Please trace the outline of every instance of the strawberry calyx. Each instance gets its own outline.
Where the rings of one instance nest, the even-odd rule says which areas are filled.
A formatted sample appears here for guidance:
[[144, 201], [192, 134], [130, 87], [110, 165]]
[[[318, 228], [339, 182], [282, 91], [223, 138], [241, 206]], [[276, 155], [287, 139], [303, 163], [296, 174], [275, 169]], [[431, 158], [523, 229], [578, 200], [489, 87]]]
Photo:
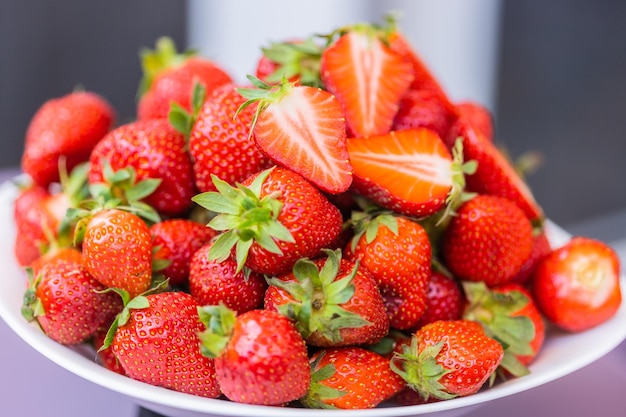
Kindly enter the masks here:
[[211, 358], [215, 358], [219, 357], [226, 347], [233, 331], [236, 319], [236, 312], [222, 304], [218, 305], [210, 305], [198, 307], [198, 313], [200, 321], [205, 325], [206, 330], [198, 333], [200, 344], [201, 353], [205, 356]]
[[320, 78], [320, 62], [323, 48], [319, 45], [311, 38], [299, 42], [276, 42], [272, 43], [267, 47], [261, 48], [264, 56], [276, 64], [276, 69], [264, 79], [269, 83], [279, 83], [283, 78], [290, 79], [298, 78], [300, 84], [315, 87], [322, 87], [322, 82]]
[[199, 194], [191, 198], [194, 202], [208, 210], [217, 213], [207, 225], [220, 233], [209, 251], [209, 259], [221, 262], [228, 258], [234, 248], [237, 265], [236, 273], [240, 272], [243, 268], [250, 248], [254, 242], [270, 253], [283, 254], [275, 240], [290, 242], [295, 242], [292, 234], [278, 219], [283, 205], [279, 198], [281, 193], [272, 193], [261, 197], [261, 188], [273, 168], [261, 172], [248, 187], [238, 184], [234, 187], [212, 174], [212, 180], [218, 191], [212, 191]]
[[336, 280], [340, 268], [341, 256], [341, 251], [324, 249], [327, 258], [320, 269], [311, 259], [303, 258], [297, 261], [293, 268], [293, 275], [297, 281], [284, 281], [275, 277], [267, 279], [268, 284], [282, 289], [290, 294], [296, 300], [277, 306], [277, 310], [294, 321], [298, 330], [305, 339], [316, 332], [333, 343], [339, 343], [342, 339], [340, 329], [362, 327], [371, 323], [359, 315], [346, 310], [340, 306], [349, 301], [356, 291], [353, 282], [358, 269], [358, 261], [347, 276]]
[[311, 363], [311, 379], [308, 391], [305, 396], [300, 399], [300, 401], [304, 407], [316, 409], [333, 409], [337, 408], [327, 402], [329, 400], [339, 398], [347, 394], [347, 391], [340, 390], [326, 386], [323, 382], [331, 378], [336, 372], [335, 366], [331, 363], [318, 368], [325, 352], [321, 351]]
[[23, 298], [21, 310], [21, 315], [29, 322], [34, 321], [36, 317], [45, 314], [41, 300], [36, 295], [36, 290], [41, 280], [41, 276], [39, 273], [36, 277], [32, 268], [26, 266], [25, 271], [26, 271], [29, 284], [23, 295]]
[[359, 196], [355, 196], [356, 203], [363, 209], [360, 211], [353, 211], [350, 218], [346, 223], [345, 227], [352, 227], [354, 234], [350, 243], [350, 249], [354, 252], [359, 241], [364, 236], [367, 244], [373, 242], [381, 225], [386, 226], [394, 235], [398, 235], [398, 224], [395, 216], [392, 211], [386, 210]]
[[176, 130], [184, 135], [188, 144], [191, 131], [195, 123], [206, 98], [206, 87], [202, 84], [196, 81], [194, 84], [191, 96], [191, 107], [192, 111], [190, 112], [176, 102], [172, 102], [170, 111], [168, 115], [168, 119], [170, 123]]

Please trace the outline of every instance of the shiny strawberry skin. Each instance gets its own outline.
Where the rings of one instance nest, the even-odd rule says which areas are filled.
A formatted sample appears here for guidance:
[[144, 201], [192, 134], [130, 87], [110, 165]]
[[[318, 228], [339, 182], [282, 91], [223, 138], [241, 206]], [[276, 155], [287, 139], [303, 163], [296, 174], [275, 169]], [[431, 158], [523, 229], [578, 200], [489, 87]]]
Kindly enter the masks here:
[[162, 292], [146, 296], [150, 307], [139, 309], [131, 309], [129, 321], [117, 329], [110, 347], [123, 368], [126, 375], [137, 380], [177, 391], [209, 398], [216, 398], [221, 394], [215, 372], [215, 364], [213, 360], [202, 355], [200, 351], [198, 333], [204, 329], [198, 318], [198, 304], [192, 296], [183, 292]]
[[59, 168], [58, 161], [61, 156], [65, 157], [66, 167], [69, 173], [74, 166], [88, 160], [91, 150], [114, 125], [116, 120], [116, 113], [110, 104], [100, 95], [90, 92], [83, 91], [71, 93], [61, 97], [48, 100], [41, 106], [33, 116], [27, 128], [21, 163], [22, 170], [32, 178], [34, 182], [45, 188], [51, 183], [59, 181]]
[[490, 141], [493, 141], [494, 137], [494, 122], [492, 113], [488, 108], [481, 104], [474, 101], [469, 100], [467, 101], [463, 101], [455, 104], [456, 111], [460, 118], [464, 118], [485, 138]]
[[546, 256], [552, 252], [552, 245], [548, 238], [548, 237], [544, 230], [539, 230], [533, 237], [533, 244], [531, 254], [511, 281], [522, 284], [528, 288], [532, 287], [532, 278], [534, 274], [534, 271], [541, 260]]
[[441, 100], [440, 95], [430, 90], [426, 90], [410, 89], [402, 98], [399, 103], [399, 108], [392, 126], [392, 130], [402, 130], [413, 129], [421, 127], [430, 129], [436, 132], [442, 138], [446, 137], [448, 131], [455, 120], [454, 116]]
[[292, 322], [286, 317], [276, 312], [265, 310], [251, 310], [236, 317], [233, 332], [223, 353], [215, 359], [215, 367], [218, 381], [224, 395], [233, 401], [250, 404], [277, 405], [284, 405], [303, 396], [309, 387], [310, 373], [306, 344]]
[[434, 270], [428, 282], [426, 298], [426, 310], [420, 319], [415, 329], [417, 329], [429, 323], [440, 320], [457, 320], [462, 318], [466, 301], [464, 292], [456, 279]]

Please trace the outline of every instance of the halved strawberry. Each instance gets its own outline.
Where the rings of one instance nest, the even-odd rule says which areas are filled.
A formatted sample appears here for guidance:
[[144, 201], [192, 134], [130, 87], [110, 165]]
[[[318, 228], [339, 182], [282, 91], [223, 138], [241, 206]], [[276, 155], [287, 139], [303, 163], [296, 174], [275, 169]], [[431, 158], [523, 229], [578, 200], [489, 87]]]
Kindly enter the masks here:
[[346, 142], [353, 170], [353, 188], [360, 194], [369, 198], [382, 207], [411, 216], [426, 216], [436, 212], [461, 193], [464, 187], [464, 173], [472, 173], [473, 164], [463, 164], [459, 159], [462, 153], [456, 150], [454, 159], [441, 139], [434, 131], [423, 128], [400, 131], [393, 131], [387, 134], [362, 138], [349, 138]]
[[356, 25], [341, 33], [339, 38], [323, 52], [321, 64], [321, 77], [326, 89], [336, 96], [344, 109], [350, 136], [361, 137], [385, 134], [390, 130], [399, 106], [399, 102], [413, 80], [413, 68], [405, 56], [391, 49], [387, 44], [385, 31], [370, 25]]
[[240, 107], [241, 110], [251, 104], [258, 102], [257, 112], [253, 120], [251, 131], [258, 146], [274, 161], [298, 173], [323, 190], [332, 194], [336, 194], [347, 190], [352, 181], [351, 168], [345, 143], [346, 137], [345, 122], [340, 104], [332, 94], [318, 88], [297, 85], [287, 81], [272, 86], [252, 76], [247, 76], [256, 88], [241, 88], [236, 91], [249, 100]]

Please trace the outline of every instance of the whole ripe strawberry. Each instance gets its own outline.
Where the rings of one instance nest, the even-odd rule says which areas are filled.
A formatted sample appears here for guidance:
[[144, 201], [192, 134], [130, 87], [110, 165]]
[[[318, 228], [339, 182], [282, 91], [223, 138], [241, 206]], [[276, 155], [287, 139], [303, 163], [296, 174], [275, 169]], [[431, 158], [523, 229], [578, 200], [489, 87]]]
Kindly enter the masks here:
[[400, 99], [398, 112], [395, 116], [391, 130], [394, 131], [421, 128], [426, 128], [435, 131], [439, 137], [444, 138], [447, 134], [455, 119], [453, 115], [442, 101], [438, 93], [427, 89], [411, 89]]
[[359, 194], [370, 199], [378, 205], [399, 213], [415, 217], [423, 217], [431, 215], [457, 200], [463, 191], [465, 184], [465, 175], [475, 171], [475, 163], [464, 164], [462, 160], [462, 150], [460, 146], [451, 153], [440, 138], [434, 131], [424, 128], [399, 131], [393, 131], [385, 135], [362, 138], [348, 138], [347, 143], [348, 152], [353, 169], [353, 178], [352, 189]]
[[415, 330], [429, 323], [439, 320], [457, 320], [462, 318], [466, 302], [465, 294], [458, 280], [439, 271], [433, 270], [428, 282], [426, 296], [426, 310], [419, 320], [415, 328]]
[[153, 258], [155, 262], [165, 261], [168, 265], [158, 271], [169, 280], [169, 284], [173, 286], [178, 286], [188, 283], [191, 260], [195, 252], [216, 235], [215, 231], [205, 225], [189, 219], [181, 218], [168, 219], [155, 223], [150, 226], [150, 233], [152, 237], [152, 246], [154, 249]]
[[267, 405], [283, 405], [300, 398], [306, 393], [310, 383], [310, 372], [306, 344], [292, 322], [286, 317], [277, 312], [265, 310], [252, 310], [236, 316], [233, 311], [223, 306], [206, 306], [199, 309], [200, 318], [207, 328], [200, 335], [202, 352], [215, 360], [217, 380], [224, 395], [230, 400], [241, 403]]
[[460, 396], [468, 396], [476, 393], [494, 373], [503, 359], [504, 351], [500, 343], [486, 335], [481, 325], [476, 322], [468, 320], [443, 320], [428, 324], [416, 331], [413, 336], [410, 345], [406, 346], [403, 353], [395, 355], [391, 363], [392, 369], [401, 376], [412, 389], [420, 393], [426, 402], [432, 397], [445, 400]]
[[257, 62], [255, 73], [256, 77], [268, 83], [272, 84], [280, 82], [284, 76], [291, 82], [298, 82], [299, 84], [317, 87], [322, 87], [322, 83], [320, 77], [320, 63], [323, 47], [311, 39], [293, 39], [282, 42], [273, 42], [267, 47], [262, 48], [262, 55]]
[[492, 113], [488, 108], [481, 104], [474, 101], [463, 101], [455, 104], [456, 111], [459, 117], [466, 119], [484, 138], [490, 141], [493, 141], [494, 135], [494, 122]]
[[300, 85], [285, 81], [275, 85], [271, 85], [251, 76], [247, 76], [253, 84], [253, 88], [241, 88], [236, 90], [248, 100], [239, 108], [244, 109], [253, 104], [257, 105], [251, 128], [252, 135], [257, 146], [274, 162], [299, 174], [325, 192], [335, 194], [347, 191], [352, 181], [350, 160], [346, 149], [346, 125], [343, 111], [336, 97], [332, 94], [319, 88]]
[[246, 269], [237, 272], [237, 264], [235, 259], [228, 258], [220, 262], [209, 258], [212, 242], [207, 242], [194, 253], [190, 261], [189, 286], [189, 293], [202, 305], [215, 305], [222, 304], [239, 314], [254, 309], [262, 308], [267, 284], [263, 275]]
[[414, 78], [413, 68], [407, 58], [388, 46], [387, 31], [383, 28], [363, 24], [345, 28], [337, 32], [338, 37], [322, 53], [320, 74], [325, 87], [329, 92], [336, 96], [344, 111], [349, 137], [366, 137], [374, 135], [383, 135], [389, 132], [398, 109], [400, 100], [406, 92]]
[[31, 284], [25, 293], [22, 314], [29, 321], [36, 320], [46, 335], [52, 339], [62, 344], [71, 345], [83, 343], [97, 332], [99, 328], [111, 322], [113, 318], [121, 309], [122, 305], [119, 299], [115, 294], [101, 292], [107, 288], [93, 278], [81, 262], [59, 259], [47, 263], [40, 268], [37, 275], [31, 277]]
[[191, 51], [178, 53], [175, 44], [170, 38], [163, 37], [158, 39], [154, 50], [144, 49], [140, 55], [143, 72], [143, 77], [140, 83], [138, 95], [137, 116], [139, 120], [167, 118], [170, 111], [172, 103], [176, 103], [191, 112], [192, 96], [195, 82], [201, 83], [207, 93], [220, 86], [232, 82], [230, 75], [215, 62], [198, 55]]
[[298, 259], [305, 257], [312, 258], [320, 254], [322, 249], [333, 244], [341, 232], [343, 219], [339, 210], [317, 189], [296, 172], [280, 167], [274, 167], [253, 175], [235, 189], [214, 176], [214, 181], [219, 192], [208, 192], [197, 195], [192, 199], [201, 206], [218, 214], [208, 225], [220, 233], [210, 253], [212, 259], [223, 260], [233, 255], [237, 261], [237, 271], [245, 266], [252, 270], [263, 274], [276, 275], [289, 272]]
[[355, 346], [322, 349], [314, 353], [311, 358], [311, 385], [306, 395], [301, 401], [304, 406], [310, 408], [367, 409], [375, 407], [396, 394], [405, 386], [404, 380], [390, 369], [390, 360], [370, 350]]
[[251, 175], [271, 166], [272, 162], [250, 138], [250, 130], [256, 109], [256, 106], [249, 106], [237, 113], [238, 108], [246, 101], [235, 89], [236, 85], [229, 83], [217, 88], [207, 96], [194, 122], [189, 135], [189, 150], [192, 158], [195, 181], [198, 190], [202, 192], [216, 191], [210, 176], [214, 175], [232, 185], [241, 182]]
[[214, 361], [202, 355], [198, 346], [200, 342], [198, 334], [205, 328], [199, 320], [198, 311], [199, 305], [191, 295], [183, 292], [159, 292], [133, 298], [125, 297], [125, 312], [116, 319], [102, 349], [111, 349], [128, 377], [153, 385], [163, 387], [176, 391], [209, 398], [217, 398], [221, 393], [216, 377]]
[[367, 218], [357, 220], [355, 238], [346, 250], [347, 256], [360, 262], [360, 267], [369, 271], [377, 282], [382, 296], [386, 305], [391, 327], [398, 329], [414, 329], [426, 309], [427, 301], [426, 291], [431, 273], [431, 263], [432, 249], [428, 235], [420, 224], [404, 217], [397, 217], [385, 212], [371, 219]]
[[552, 245], [549, 240], [545, 231], [543, 228], [536, 228], [533, 237], [533, 244], [530, 256], [524, 263], [514, 278], [512, 278], [511, 282], [520, 283], [529, 288], [532, 287], [532, 279], [534, 271], [541, 259], [552, 252]]
[[487, 195], [479, 195], [459, 206], [456, 216], [452, 217], [443, 234], [441, 253], [445, 265], [455, 277], [464, 280], [485, 282], [489, 286], [500, 285], [511, 281], [531, 254], [533, 242], [533, 230], [530, 222], [523, 212], [514, 202], [502, 197]]
[[21, 163], [22, 171], [29, 175], [36, 184], [46, 188], [52, 183], [60, 181], [59, 170], [59, 159], [63, 157], [68, 171], [72, 170], [76, 165], [87, 161], [94, 146], [115, 125], [116, 115], [114, 109], [105, 99], [96, 93], [84, 91], [77, 91], [58, 98], [49, 99], [34, 114], [27, 128]]
[[291, 273], [268, 279], [270, 285], [265, 294], [264, 304], [266, 310], [275, 310], [295, 321], [297, 327], [309, 346], [340, 346], [376, 343], [389, 332], [389, 322], [385, 305], [375, 280], [364, 268], [360, 268], [356, 262], [347, 260], [341, 257], [341, 250], [325, 250], [326, 257], [313, 261], [303, 258], [297, 261]]
[[539, 309], [549, 320], [560, 328], [572, 332], [580, 332], [594, 327], [608, 320], [616, 314], [623, 300], [620, 285], [620, 262], [615, 250], [602, 241], [582, 236], [575, 236], [569, 241], [556, 249], [540, 261], [534, 273], [532, 291]]
[[158, 187], [142, 200], [147, 204], [153, 207], [161, 214], [169, 216], [181, 216], [191, 207], [191, 198], [196, 192], [191, 158], [188, 153], [185, 137], [171, 126], [167, 119], [157, 119], [131, 122], [118, 127], [110, 132], [95, 146], [90, 157], [89, 184], [107, 184], [106, 163], [114, 171], [131, 168], [135, 171], [135, 181], [152, 179], [160, 181]]

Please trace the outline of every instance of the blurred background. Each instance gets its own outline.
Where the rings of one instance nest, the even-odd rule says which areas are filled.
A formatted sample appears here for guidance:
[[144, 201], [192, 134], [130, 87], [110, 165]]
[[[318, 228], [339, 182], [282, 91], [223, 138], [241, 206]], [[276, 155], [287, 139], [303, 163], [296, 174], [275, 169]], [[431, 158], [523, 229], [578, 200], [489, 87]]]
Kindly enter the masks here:
[[132, 120], [135, 113], [135, 94], [141, 74], [138, 53], [142, 47], [153, 47], [157, 37], [171, 36], [180, 48], [193, 47], [222, 64], [235, 79], [245, 80], [245, 74], [253, 72], [261, 48], [270, 42], [328, 31], [341, 24], [363, 21], [380, 21], [386, 12], [393, 10], [401, 12], [400, 27], [454, 100], [477, 100], [493, 111], [496, 124], [496, 140], [515, 158], [529, 151], [539, 151], [545, 162], [527, 181], [550, 218], [567, 227], [589, 219], [615, 215], [626, 208], [626, 165], [622, 159], [626, 151], [625, 129], [626, 77], [626, 3], [620, 0], [527, 2], [507, 0], [397, 0], [318, 0], [311, 2], [280, 0], [187, 0], [112, 0], [105, 2], [87, 2], [80, 0], [0, 0], [0, 168], [19, 166], [24, 133], [31, 116], [45, 100], [66, 94], [78, 85], [104, 95], [118, 111], [120, 123]]

